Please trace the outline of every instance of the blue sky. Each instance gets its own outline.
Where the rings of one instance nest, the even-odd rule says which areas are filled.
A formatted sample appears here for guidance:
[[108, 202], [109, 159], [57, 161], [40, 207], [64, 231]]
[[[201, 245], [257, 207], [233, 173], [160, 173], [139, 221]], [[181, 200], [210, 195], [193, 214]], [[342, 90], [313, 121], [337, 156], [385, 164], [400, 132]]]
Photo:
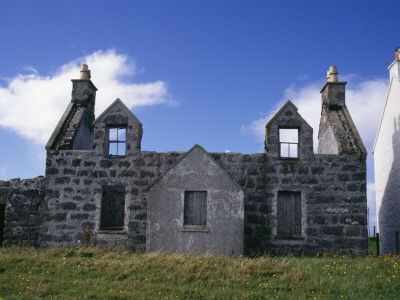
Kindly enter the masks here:
[[198, 142], [208, 151], [253, 153], [263, 151], [263, 126], [287, 99], [291, 99], [299, 108], [301, 114], [313, 127], [317, 136], [320, 107], [320, 89], [326, 80], [326, 72], [330, 65], [337, 65], [339, 72], [339, 80], [347, 80], [347, 104], [368, 150], [368, 199], [370, 207], [374, 211], [374, 184], [372, 147], [386, 95], [389, 77], [387, 67], [394, 60], [394, 49], [398, 46], [400, 1], [180, 1], [1, 1], [0, 7], [0, 181], [16, 177], [29, 178], [44, 174], [45, 158], [44, 145], [69, 102], [72, 85], [70, 79], [79, 77], [79, 64], [87, 62], [92, 72], [92, 80], [98, 89], [96, 111], [97, 115], [118, 97], [128, 105], [145, 126], [141, 149], [159, 151], [185, 151]]

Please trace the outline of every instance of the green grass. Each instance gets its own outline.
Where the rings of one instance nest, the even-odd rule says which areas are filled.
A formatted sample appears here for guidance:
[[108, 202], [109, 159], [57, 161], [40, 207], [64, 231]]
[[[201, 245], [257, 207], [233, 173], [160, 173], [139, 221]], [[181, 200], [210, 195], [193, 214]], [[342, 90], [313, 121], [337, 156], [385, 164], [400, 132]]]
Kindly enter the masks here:
[[386, 256], [348, 257], [333, 255], [326, 255], [314, 257], [283, 257], [265, 256], [254, 258], [245, 257], [231, 258], [208, 255], [202, 256], [172, 255], [136, 253], [125, 250], [108, 250], [69, 248], [37, 249], [30, 248], [0, 248], [0, 298], [9, 299], [273, 299], [277, 298], [318, 299], [363, 299], [400, 299], [400, 256]]

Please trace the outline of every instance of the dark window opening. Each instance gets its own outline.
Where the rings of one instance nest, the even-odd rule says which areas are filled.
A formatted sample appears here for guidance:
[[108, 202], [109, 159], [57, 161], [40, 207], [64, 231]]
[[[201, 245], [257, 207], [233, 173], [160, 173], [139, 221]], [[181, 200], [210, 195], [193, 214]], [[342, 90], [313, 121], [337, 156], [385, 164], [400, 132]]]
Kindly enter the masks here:
[[277, 211], [277, 235], [301, 235], [301, 192], [295, 192], [281, 191], [278, 192]]
[[185, 191], [184, 200], [184, 225], [199, 225], [206, 226], [207, 196], [207, 192], [203, 191]]
[[4, 238], [4, 232], [5, 214], [5, 204], [0, 204], [0, 247], [2, 246]]
[[281, 129], [283, 128], [279, 129], [279, 149], [280, 157], [283, 158], [298, 158], [299, 134], [299, 129]]
[[108, 157], [124, 157], [126, 154], [126, 127], [111, 127], [109, 128], [108, 137]]
[[102, 203], [101, 212], [101, 219], [100, 230], [122, 230], [124, 225], [124, 218], [125, 196], [125, 187], [103, 187]]

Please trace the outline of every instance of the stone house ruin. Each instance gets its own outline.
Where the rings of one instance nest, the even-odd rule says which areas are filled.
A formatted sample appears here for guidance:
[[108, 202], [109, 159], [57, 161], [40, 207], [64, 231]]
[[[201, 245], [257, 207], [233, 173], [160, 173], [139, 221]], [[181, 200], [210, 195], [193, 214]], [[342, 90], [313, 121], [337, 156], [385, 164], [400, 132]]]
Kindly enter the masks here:
[[398, 250], [396, 247], [396, 239], [399, 246], [400, 218], [400, 202], [399, 198], [400, 188], [400, 164], [398, 163], [400, 158], [400, 58], [400, 50], [398, 47], [395, 52], [395, 61], [389, 66], [390, 80], [389, 89], [383, 113], [375, 141], [373, 152], [374, 156], [376, 194], [376, 201], [377, 221], [379, 236], [381, 254], [395, 254]]
[[200, 253], [207, 251], [218, 254], [233, 255], [244, 253], [310, 253], [333, 252], [359, 254], [367, 254], [366, 150], [345, 104], [345, 82], [338, 82], [336, 68], [332, 66], [328, 74], [328, 81], [322, 89], [322, 108], [317, 155], [313, 150], [313, 130], [300, 115], [296, 106], [289, 100], [265, 126], [265, 152], [252, 154], [230, 153], [209, 153], [198, 144], [187, 152], [173, 152], [161, 153], [141, 150], [142, 124], [118, 98], [98, 118], [94, 116], [96, 88], [90, 79], [90, 71], [83, 64], [80, 80], [73, 80], [72, 99], [47, 144], [46, 176], [32, 179], [0, 182], [0, 202], [3, 213], [4, 232], [2, 237], [4, 245], [29, 245], [41, 247], [70, 246], [82, 245], [84, 238], [83, 229], [89, 226], [97, 235], [97, 245], [104, 247], [120, 246], [153, 251]]

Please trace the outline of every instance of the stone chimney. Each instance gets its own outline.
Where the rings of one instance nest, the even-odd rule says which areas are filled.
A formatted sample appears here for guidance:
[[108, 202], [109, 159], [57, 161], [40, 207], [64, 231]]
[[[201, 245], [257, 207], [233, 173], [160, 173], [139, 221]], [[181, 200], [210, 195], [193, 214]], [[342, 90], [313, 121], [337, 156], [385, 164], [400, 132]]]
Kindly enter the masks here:
[[[94, 85], [90, 79], [91, 77], [91, 72], [88, 68], [88, 64], [82, 64], [81, 66], [80, 75], [80, 79], [72, 79], [73, 84], [72, 93], [72, 102], [80, 102], [85, 106], [86, 106], [83, 102], [87, 102], [90, 98], [94, 101], [97, 89]], [[94, 107], [94, 102], [93, 105]]]
[[400, 61], [400, 47], [397, 47], [395, 50], [395, 59], [393, 63], [388, 67], [390, 75], [390, 80], [392, 80], [393, 76], [399, 79], [400, 79], [400, 65], [399, 67]]
[[327, 82], [321, 90], [322, 104], [327, 105], [329, 109], [334, 110], [340, 109], [345, 106], [345, 86], [348, 82], [342, 82], [338, 81], [338, 72], [336, 66], [331, 66], [327, 72]]
[[93, 125], [95, 118], [94, 110], [96, 93], [97, 89], [90, 79], [91, 74], [87, 64], [81, 64], [80, 79], [73, 79], [71, 80], [73, 84], [72, 91], [71, 101], [53, 132], [46, 146], [46, 150], [90, 150], [93, 146], [93, 141], [94, 129]]

